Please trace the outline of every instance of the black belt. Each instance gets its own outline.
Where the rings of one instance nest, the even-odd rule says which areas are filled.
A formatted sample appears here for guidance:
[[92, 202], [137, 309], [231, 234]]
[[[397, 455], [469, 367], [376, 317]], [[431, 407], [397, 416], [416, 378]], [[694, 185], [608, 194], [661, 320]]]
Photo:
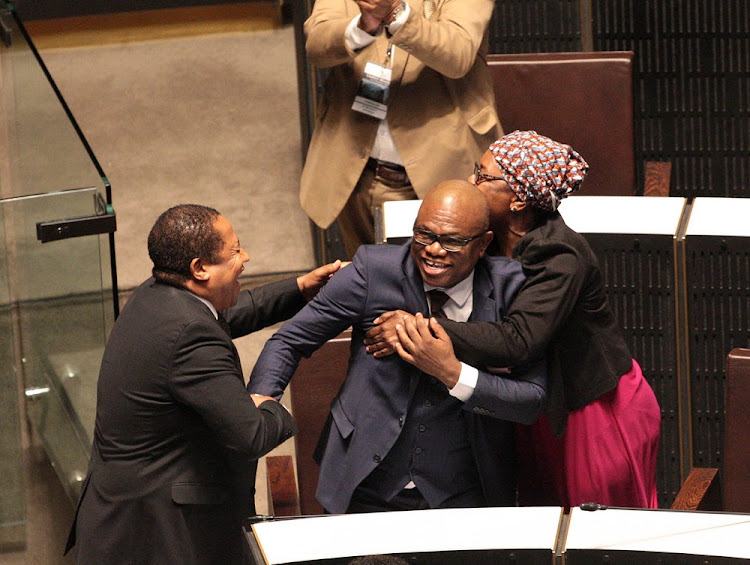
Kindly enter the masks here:
[[384, 181], [390, 185], [397, 186], [405, 186], [410, 184], [408, 176], [404, 167], [399, 165], [371, 158], [367, 161], [366, 169], [374, 171], [376, 178]]

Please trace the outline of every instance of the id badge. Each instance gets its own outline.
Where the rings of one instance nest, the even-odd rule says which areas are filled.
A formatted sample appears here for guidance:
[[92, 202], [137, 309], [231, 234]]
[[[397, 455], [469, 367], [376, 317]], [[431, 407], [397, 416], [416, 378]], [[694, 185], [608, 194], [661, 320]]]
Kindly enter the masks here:
[[387, 112], [387, 101], [391, 79], [391, 68], [379, 65], [372, 62], [368, 62], [365, 67], [365, 71], [351, 109], [379, 119], [384, 119]]

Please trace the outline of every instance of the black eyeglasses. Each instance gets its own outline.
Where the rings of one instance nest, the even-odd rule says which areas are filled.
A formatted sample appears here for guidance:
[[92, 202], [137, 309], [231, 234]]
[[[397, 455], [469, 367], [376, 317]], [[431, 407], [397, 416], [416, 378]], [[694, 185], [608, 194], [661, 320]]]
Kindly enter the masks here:
[[474, 172], [474, 182], [475, 186], [477, 186], [484, 182], [493, 181], [504, 180], [504, 178], [487, 174], [480, 171], [480, 165], [475, 161]]
[[437, 241], [444, 250], [448, 252], [459, 252], [469, 243], [485, 234], [487, 232], [482, 232], [468, 238], [463, 238], [452, 235], [438, 235], [428, 230], [414, 227], [413, 230], [413, 238], [416, 243], [427, 246]]

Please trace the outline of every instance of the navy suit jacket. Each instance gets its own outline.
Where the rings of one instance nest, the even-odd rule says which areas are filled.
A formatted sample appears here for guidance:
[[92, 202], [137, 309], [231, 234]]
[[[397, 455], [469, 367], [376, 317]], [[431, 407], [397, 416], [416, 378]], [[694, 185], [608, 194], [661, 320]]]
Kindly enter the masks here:
[[[242, 518], [254, 513], [253, 497], [257, 459], [297, 432], [292, 418], [280, 404], [269, 401], [256, 408], [246, 390], [236, 349], [207, 306], [184, 289], [158, 283], [152, 277], [135, 290], [116, 321], [104, 351], [98, 383], [96, 419], [91, 459], [68, 542], [68, 549], [78, 542], [78, 563], [177, 563], [193, 565], [243, 563]], [[240, 293], [238, 305], [225, 313], [235, 338], [290, 317], [305, 303], [294, 279]]]
[[[374, 319], [384, 312], [399, 309], [414, 313], [428, 313], [422, 279], [407, 246], [382, 245], [361, 247], [350, 265], [338, 272], [313, 300], [268, 341], [252, 373], [248, 390], [279, 398], [292, 377], [302, 356], [307, 357], [328, 340], [352, 326], [351, 352], [347, 377], [331, 407], [332, 425], [324, 430], [317, 498], [327, 511], [345, 513], [354, 490], [387, 454], [397, 439], [420, 376], [418, 369], [394, 355], [379, 360], [366, 352], [363, 340]], [[492, 506], [515, 504], [516, 458], [513, 422], [532, 423], [544, 408], [546, 376], [543, 362], [516, 369], [512, 375], [480, 372], [476, 389], [464, 406], [473, 450], [486, 500]], [[497, 320], [504, 314], [523, 281], [521, 265], [505, 257], [481, 259], [475, 268], [472, 320]]]

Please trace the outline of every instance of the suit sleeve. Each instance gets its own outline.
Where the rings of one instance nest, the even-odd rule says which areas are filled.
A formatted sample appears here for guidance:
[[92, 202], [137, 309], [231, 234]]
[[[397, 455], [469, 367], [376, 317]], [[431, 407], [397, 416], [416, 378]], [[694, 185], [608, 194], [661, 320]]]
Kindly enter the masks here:
[[472, 395], [464, 404], [464, 408], [479, 415], [484, 415], [525, 424], [531, 424], [539, 417], [545, 408], [547, 375], [546, 368], [546, 361], [542, 359], [513, 369], [512, 374], [500, 372], [479, 371], [477, 385]]
[[296, 433], [296, 426], [292, 418], [281, 405], [274, 406], [269, 400], [257, 408], [245, 388], [229, 341], [220, 326], [212, 320], [201, 318], [190, 323], [183, 329], [175, 342], [168, 385], [171, 393], [179, 402], [197, 413], [227, 450], [257, 459]]
[[367, 252], [366, 248], [362, 248], [355, 256], [352, 263], [339, 271], [303, 309], [268, 340], [252, 372], [248, 385], [249, 392], [280, 398], [293, 375], [302, 357], [308, 357], [328, 340], [336, 336], [361, 319], [367, 296], [367, 261], [362, 258]]
[[[489, 368], [484, 364], [474, 365], [479, 369], [477, 381], [474, 391], [464, 404], [464, 408], [477, 414], [525, 424], [533, 423], [543, 411], [545, 406], [547, 381], [546, 360], [542, 358], [511, 369], [504, 368]], [[501, 318], [507, 311], [526, 281], [520, 265], [517, 261], [509, 261], [501, 277], [495, 279], [496, 295], [495, 299], [496, 315]], [[484, 322], [469, 322], [459, 325], [467, 326]]]
[[515, 367], [542, 358], [549, 344], [569, 317], [581, 293], [585, 277], [579, 255], [573, 247], [562, 242], [530, 244], [524, 252], [522, 260], [526, 280], [512, 305], [510, 313], [497, 322], [475, 322], [459, 323], [448, 320], [439, 320], [453, 342], [455, 353], [459, 359], [473, 366]]
[[304, 30], [307, 37], [306, 44], [306, 53], [311, 63], [316, 66], [322, 68], [343, 64], [354, 58], [357, 54], [347, 48], [345, 41], [345, 30], [352, 19], [360, 13], [359, 8], [352, 0], [316, 0], [311, 14], [304, 25]]
[[431, 19], [424, 18], [422, 11], [413, 7], [405, 23], [391, 38], [392, 43], [399, 47], [432, 69], [449, 78], [458, 79], [467, 74], [473, 66], [487, 30], [494, 6], [493, 0], [436, 0], [437, 8], [436, 12]]
[[238, 304], [222, 312], [230, 326], [233, 338], [241, 337], [253, 332], [288, 319], [294, 315], [307, 303], [298, 288], [296, 278], [292, 278], [281, 281], [267, 284], [252, 290], [239, 292]]

